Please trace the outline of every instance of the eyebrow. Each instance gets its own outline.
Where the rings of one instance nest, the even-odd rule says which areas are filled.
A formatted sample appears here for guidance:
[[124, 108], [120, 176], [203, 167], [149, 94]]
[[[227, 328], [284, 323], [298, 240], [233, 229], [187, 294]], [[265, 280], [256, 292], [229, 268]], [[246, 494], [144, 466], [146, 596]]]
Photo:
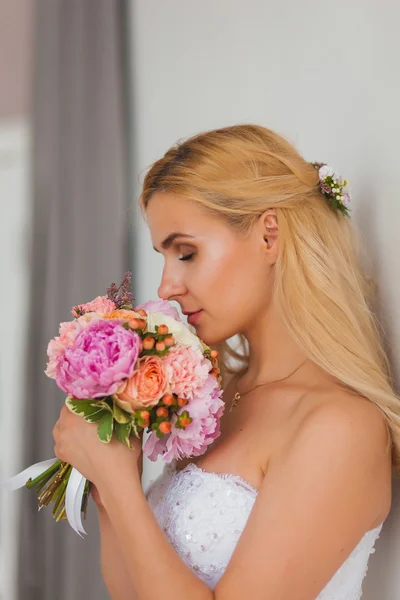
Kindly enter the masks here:
[[[174, 232], [169, 235], [165, 239], [161, 244], [161, 247], [166, 250], [170, 247], [176, 238], [181, 237], [194, 239], [194, 236], [189, 235], [177, 232]], [[153, 245], [154, 250], [159, 253], [161, 251], [157, 250]]]

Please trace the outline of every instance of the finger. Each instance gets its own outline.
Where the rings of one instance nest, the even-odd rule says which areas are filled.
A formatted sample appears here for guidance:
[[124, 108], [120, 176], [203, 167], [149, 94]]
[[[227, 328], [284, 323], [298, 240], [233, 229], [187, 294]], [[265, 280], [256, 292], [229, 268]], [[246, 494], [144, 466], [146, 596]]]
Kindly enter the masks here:
[[54, 427], [53, 426], [52, 435], [55, 440], [59, 433], [59, 429], [60, 425], [58, 419], [57, 421]]

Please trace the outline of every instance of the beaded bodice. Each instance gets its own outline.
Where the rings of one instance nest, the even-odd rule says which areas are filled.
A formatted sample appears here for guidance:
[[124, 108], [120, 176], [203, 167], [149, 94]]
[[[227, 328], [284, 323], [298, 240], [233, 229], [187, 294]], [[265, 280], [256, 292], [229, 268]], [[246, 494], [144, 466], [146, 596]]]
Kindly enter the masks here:
[[[146, 496], [153, 514], [179, 556], [212, 590], [226, 568], [252, 509], [258, 493], [251, 485], [238, 476], [227, 474], [218, 474], [205, 471], [193, 463], [189, 463], [182, 471], [176, 471], [176, 461], [166, 465], [161, 475], [148, 486]], [[367, 532], [356, 547], [343, 563], [316, 600], [359, 600], [361, 596], [361, 585], [367, 571], [369, 557], [374, 551], [374, 544], [380, 533], [383, 523]]]

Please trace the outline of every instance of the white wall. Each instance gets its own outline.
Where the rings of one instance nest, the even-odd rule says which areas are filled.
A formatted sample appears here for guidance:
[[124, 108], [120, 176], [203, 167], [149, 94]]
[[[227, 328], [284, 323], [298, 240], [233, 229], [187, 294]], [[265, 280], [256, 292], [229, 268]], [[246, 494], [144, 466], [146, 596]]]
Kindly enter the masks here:
[[[23, 434], [19, 422], [21, 417], [25, 352], [25, 331], [27, 327], [30, 225], [31, 217], [31, 202], [29, 185], [30, 169], [30, 127], [27, 119], [0, 120], [0, 277], [1, 284], [0, 303], [0, 312], [2, 316], [2, 342], [0, 346], [0, 481], [16, 474], [21, 470], [21, 438]], [[17, 562], [18, 536], [17, 528], [20, 497], [21, 492], [1, 492], [0, 497], [0, 600], [14, 600]]]
[[[400, 358], [400, 260], [397, 246], [400, 215], [398, 172], [400, 125], [398, 112], [400, 104], [399, 60], [400, 54], [399, 5], [393, 1], [365, 0], [326, 2], [311, 0], [274, 2], [266, 0], [204, 0], [197, 2], [182, 0], [134, 0], [131, 5], [132, 53], [132, 92], [135, 115], [133, 127], [135, 160], [133, 175], [135, 180], [178, 139], [211, 128], [252, 121], [271, 128], [289, 137], [308, 159], [329, 162], [350, 181], [353, 192], [353, 218], [361, 227], [372, 257], [372, 268], [380, 283], [383, 308], [395, 360]], [[400, 523], [397, 497], [400, 492], [395, 486], [393, 507], [370, 562], [363, 600], [394, 600], [400, 597], [400, 575], [396, 575], [400, 557]], [[140, 223], [135, 232], [137, 248], [141, 248], [135, 269], [142, 284], [136, 292], [139, 302], [156, 296], [163, 261], [152, 249], [146, 227]], [[159, 472], [159, 465], [146, 465], [145, 483]], [[136, 199], [140, 189], [136, 184]]]

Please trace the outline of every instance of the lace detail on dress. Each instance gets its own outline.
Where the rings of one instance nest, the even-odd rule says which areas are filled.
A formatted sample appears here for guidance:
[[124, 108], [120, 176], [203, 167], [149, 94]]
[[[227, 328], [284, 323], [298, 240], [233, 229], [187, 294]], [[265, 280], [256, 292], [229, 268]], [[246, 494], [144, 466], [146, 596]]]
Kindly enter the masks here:
[[[176, 471], [176, 461], [165, 465], [162, 473], [148, 488], [146, 496], [155, 517], [179, 556], [212, 590], [225, 570], [246, 524], [258, 494], [257, 490], [239, 476], [228, 474], [211, 473], [202, 469], [193, 463], [189, 463], [182, 471]], [[367, 571], [369, 556], [375, 551], [373, 547], [384, 523], [367, 532], [357, 546], [340, 567], [316, 600], [359, 600], [361, 596], [361, 585]]]

